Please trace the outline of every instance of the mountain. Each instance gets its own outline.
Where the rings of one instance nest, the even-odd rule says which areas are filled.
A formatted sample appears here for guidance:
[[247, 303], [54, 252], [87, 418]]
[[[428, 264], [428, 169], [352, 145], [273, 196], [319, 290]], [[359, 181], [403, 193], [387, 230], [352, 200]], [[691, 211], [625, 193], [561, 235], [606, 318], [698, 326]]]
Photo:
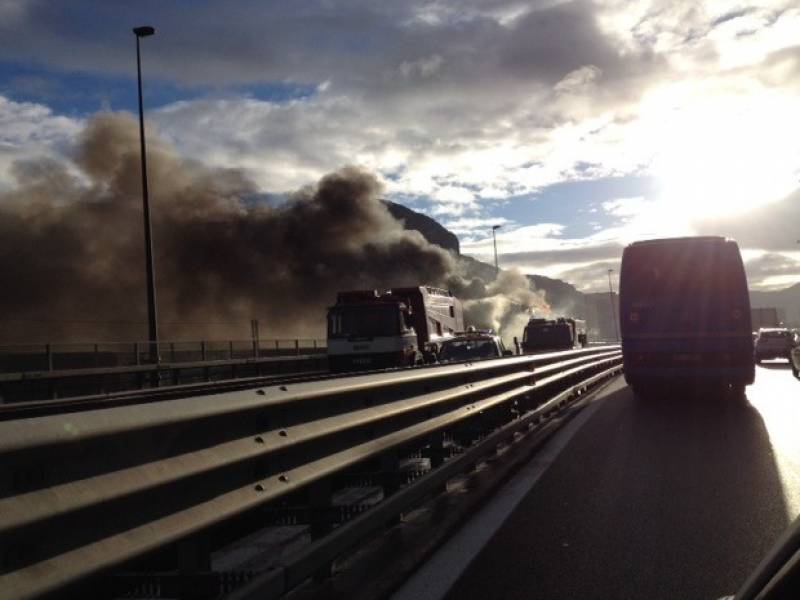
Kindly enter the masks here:
[[751, 306], [755, 308], [777, 308], [779, 313], [786, 324], [795, 327], [800, 326], [800, 282], [790, 287], [784, 289], [772, 291], [750, 291]]
[[451, 251], [457, 255], [460, 255], [460, 244], [457, 236], [448, 230], [435, 220], [421, 213], [412, 210], [402, 205], [383, 200], [385, 205], [394, 218], [400, 221], [404, 224], [405, 229], [418, 231], [429, 242]]

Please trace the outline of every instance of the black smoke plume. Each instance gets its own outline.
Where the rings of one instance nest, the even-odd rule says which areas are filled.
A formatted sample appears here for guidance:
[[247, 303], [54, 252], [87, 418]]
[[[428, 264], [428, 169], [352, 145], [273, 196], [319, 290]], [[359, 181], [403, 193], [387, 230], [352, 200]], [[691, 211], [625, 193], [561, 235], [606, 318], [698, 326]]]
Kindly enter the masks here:
[[[259, 198], [254, 185], [237, 170], [211, 169], [183, 159], [169, 145], [152, 135], [147, 148], [161, 339], [247, 338], [250, 318], [258, 318], [262, 337], [324, 336], [324, 313], [339, 290], [427, 284], [449, 286], [464, 297], [477, 325], [506, 327], [508, 307], [539, 301], [522, 276], [506, 275], [491, 283], [463, 277], [452, 254], [427, 242], [418, 232], [405, 230], [379, 200], [381, 188], [374, 176], [353, 167], [344, 168], [291, 195], [286, 202], [275, 208]], [[15, 163], [13, 190], [0, 193], [0, 270], [4, 286], [0, 301], [0, 342], [147, 339], [141, 190], [138, 133], [135, 121], [126, 114], [105, 113], [94, 117], [88, 124], [70, 161], [40, 160]]]

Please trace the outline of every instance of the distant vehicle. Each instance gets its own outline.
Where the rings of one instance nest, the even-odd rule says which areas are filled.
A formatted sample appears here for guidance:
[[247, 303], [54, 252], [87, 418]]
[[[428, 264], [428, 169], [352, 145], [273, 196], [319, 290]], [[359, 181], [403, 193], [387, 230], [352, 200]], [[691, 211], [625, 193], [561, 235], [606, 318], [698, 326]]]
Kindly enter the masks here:
[[759, 330], [755, 343], [754, 356], [756, 363], [761, 363], [761, 361], [767, 359], [784, 358], [789, 359], [793, 345], [794, 337], [791, 331], [786, 328], [763, 328]]
[[426, 344], [450, 336], [464, 328], [462, 303], [448, 291], [426, 286], [414, 287], [395, 288], [381, 293], [375, 290], [365, 290], [340, 292], [337, 297], [337, 303], [328, 309], [327, 351], [330, 371], [339, 372], [409, 366], [421, 363]]
[[639, 392], [659, 381], [680, 381], [724, 387], [740, 392], [754, 380], [753, 342], [748, 287], [739, 248], [735, 241], [710, 236], [652, 240], [630, 244], [623, 252], [620, 281], [620, 319], [625, 380]]
[[437, 357], [438, 362], [452, 362], [493, 358], [513, 355], [512, 351], [505, 348], [502, 339], [491, 330], [479, 330], [472, 329], [458, 333], [453, 337], [440, 341]]
[[779, 327], [781, 324], [777, 308], [751, 308], [751, 320], [754, 331], [757, 331], [763, 328], [772, 328]]
[[793, 346], [790, 355], [790, 360], [792, 372], [796, 378], [800, 379], [800, 331], [793, 331]]
[[587, 330], [585, 321], [571, 318], [560, 318], [553, 320], [538, 318], [531, 318], [523, 331], [521, 347], [524, 353], [531, 353], [544, 351], [565, 350], [586, 346], [588, 342]]

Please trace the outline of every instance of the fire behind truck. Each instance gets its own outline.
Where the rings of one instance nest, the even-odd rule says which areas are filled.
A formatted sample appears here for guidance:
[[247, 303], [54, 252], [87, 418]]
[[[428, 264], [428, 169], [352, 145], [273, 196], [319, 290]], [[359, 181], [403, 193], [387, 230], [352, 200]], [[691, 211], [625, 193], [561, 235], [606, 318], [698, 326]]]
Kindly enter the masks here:
[[431, 287], [430, 286], [396, 288], [380, 293], [375, 290], [361, 290], [338, 293], [336, 304], [328, 309], [327, 351], [330, 371], [337, 372], [377, 369], [415, 365], [421, 363], [427, 343], [449, 336], [464, 329], [462, 303], [448, 291]]
[[587, 343], [587, 330], [585, 321], [571, 318], [560, 318], [553, 320], [538, 318], [531, 318], [524, 329], [521, 347], [524, 353], [530, 353], [554, 350], [566, 350], [579, 347], [585, 347]]

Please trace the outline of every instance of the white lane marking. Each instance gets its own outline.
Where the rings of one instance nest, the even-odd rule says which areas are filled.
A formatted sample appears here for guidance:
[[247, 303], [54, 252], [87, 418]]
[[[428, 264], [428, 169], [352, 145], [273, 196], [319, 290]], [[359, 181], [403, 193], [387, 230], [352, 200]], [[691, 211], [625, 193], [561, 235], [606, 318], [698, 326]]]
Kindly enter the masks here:
[[452, 537], [392, 596], [392, 600], [438, 600], [446, 594], [481, 550], [547, 470], [576, 433], [583, 426], [599, 407], [602, 399], [610, 393], [626, 386], [621, 377], [604, 390], [544, 446], [541, 451], [495, 494], [491, 500]]

